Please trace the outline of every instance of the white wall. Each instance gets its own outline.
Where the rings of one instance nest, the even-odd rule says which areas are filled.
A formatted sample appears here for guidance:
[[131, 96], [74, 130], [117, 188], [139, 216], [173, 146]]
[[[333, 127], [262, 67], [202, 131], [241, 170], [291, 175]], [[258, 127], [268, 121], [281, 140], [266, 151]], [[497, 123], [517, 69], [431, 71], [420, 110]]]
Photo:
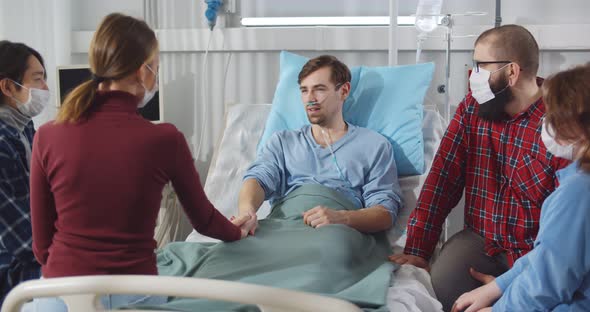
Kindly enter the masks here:
[[[161, 87], [164, 97], [166, 121], [173, 123], [184, 133], [190, 144], [198, 145], [203, 117], [207, 120], [201, 152], [197, 156], [197, 167], [204, 181], [215, 145], [220, 139], [226, 106], [238, 103], [271, 103], [278, 76], [278, 50], [266, 49], [235, 50], [231, 53], [223, 52], [224, 47], [246, 43], [250, 46], [279, 44], [277, 38], [243, 35], [238, 43], [222, 41], [209, 55], [206, 75], [202, 76], [202, 64], [203, 52], [201, 48], [192, 48], [195, 42], [206, 43], [206, 34], [180, 31], [184, 29], [206, 28], [203, 0], [73, 0], [71, 4], [72, 47], [76, 52], [71, 55], [71, 64], [88, 63], [85, 51], [89, 38], [83, 31], [92, 31], [106, 14], [116, 11], [135, 16], [142, 16], [147, 13], [149, 24], [158, 29], [177, 30], [173, 38], [158, 38], [162, 40], [174, 40], [180, 48], [174, 51], [162, 51], [161, 68], [163, 76]], [[564, 37], [577, 36], [573, 43], [582, 42], [581, 46], [574, 49], [566, 44], [558, 45], [558, 49], [546, 49], [541, 52], [540, 76], [545, 76], [564, 68], [590, 60], [590, 46], [587, 35], [580, 32], [569, 33], [578, 24], [590, 25], [590, 0], [526, 0], [510, 1], [504, 0], [502, 10], [503, 23], [515, 23], [544, 26], [549, 25], [570, 25]], [[388, 15], [388, 0], [322, 0], [236, 0], [238, 14], [219, 18], [218, 29], [239, 26], [239, 16], [262, 16], [331, 15]], [[355, 32], [345, 33], [340, 37], [331, 38], [334, 46], [341, 44], [336, 52], [326, 48], [295, 51], [307, 56], [332, 53], [349, 65], [387, 65], [387, 37], [364, 38]], [[444, 0], [443, 13], [463, 13], [471, 11], [486, 11], [488, 15], [481, 17], [456, 17], [457, 35], [477, 35], [475, 29], [493, 27], [495, 6], [493, 0]], [[451, 103], [457, 104], [466, 93], [467, 70], [471, 65], [470, 45], [457, 38], [453, 45], [465, 47], [452, 52], [452, 66]], [[436, 86], [444, 82], [444, 51], [438, 49], [423, 52], [423, 60], [436, 62], [436, 71], [426, 103], [441, 107], [445, 97], [435, 91]], [[1, 13], [12, 11], [16, 6], [29, 5], [36, 0], [0, 0], [0, 17], [12, 15]], [[7, 33], [27, 36], [19, 33], [19, 21], [14, 18], [0, 22], [0, 37]], [[414, 62], [413, 42], [402, 42], [406, 47], [399, 52], [399, 64], [410, 64]], [[415, 11], [417, 0], [400, 0], [400, 15], [409, 15]], [[461, 210], [456, 209], [451, 220], [452, 232], [462, 226]], [[208, 85], [206, 99], [202, 100], [202, 84], [204, 76]], [[429, 39], [429, 44], [440, 47], [442, 39]], [[291, 42], [306, 42], [307, 37], [292, 37]], [[401, 40], [413, 40], [414, 35], [410, 32], [408, 37], [400, 36]], [[348, 51], [341, 48], [347, 44], [356, 49]], [[355, 47], [355, 42], [362, 42], [362, 51]], [[548, 38], [549, 43], [558, 38]], [[82, 49], [76, 50], [81, 43]]]
[[121, 12], [139, 18], [143, 18], [144, 14], [144, 0], [75, 0], [71, 2], [72, 10], [72, 30], [95, 30], [103, 17], [113, 12]]

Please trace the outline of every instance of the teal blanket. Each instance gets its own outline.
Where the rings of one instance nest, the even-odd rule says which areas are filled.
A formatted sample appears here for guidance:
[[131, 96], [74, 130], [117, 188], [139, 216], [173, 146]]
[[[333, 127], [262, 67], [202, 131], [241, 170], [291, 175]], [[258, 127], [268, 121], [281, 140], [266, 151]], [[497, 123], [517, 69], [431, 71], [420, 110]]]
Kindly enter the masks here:
[[[318, 205], [323, 205], [336, 210], [354, 209], [352, 204], [340, 194], [320, 185], [304, 185], [293, 191], [280, 202], [275, 203], [268, 218], [260, 221], [255, 235], [239, 241], [230, 243], [195, 243], [185, 242], [171, 243], [157, 254], [159, 275], [194, 277], [235, 281], [303, 291], [344, 299], [354, 303], [368, 311], [386, 311], [386, 295], [390, 282], [393, 266], [387, 259], [390, 249], [385, 233], [371, 234], [364, 234], [345, 225], [330, 225], [315, 229], [304, 224], [302, 218], [303, 212]], [[167, 304], [154, 308], [184, 311], [258, 311], [257, 307], [200, 299], [172, 298]]]

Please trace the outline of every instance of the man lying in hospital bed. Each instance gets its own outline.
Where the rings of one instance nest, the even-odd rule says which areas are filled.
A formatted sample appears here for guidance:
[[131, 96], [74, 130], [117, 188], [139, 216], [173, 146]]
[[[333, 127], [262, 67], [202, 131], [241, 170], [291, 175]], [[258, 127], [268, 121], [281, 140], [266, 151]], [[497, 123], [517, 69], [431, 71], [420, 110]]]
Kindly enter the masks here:
[[[174, 265], [160, 266], [160, 273], [220, 279], [238, 279], [242, 281], [327, 294], [352, 301], [364, 307], [378, 309], [385, 305], [386, 292], [389, 285], [392, 266], [387, 260], [390, 248], [384, 231], [390, 228], [401, 204], [400, 193], [392, 147], [386, 138], [375, 132], [345, 122], [342, 115], [343, 104], [350, 91], [351, 73], [345, 65], [332, 56], [321, 56], [308, 62], [299, 75], [302, 98], [306, 104], [307, 115], [312, 125], [295, 131], [283, 131], [272, 136], [265, 145], [257, 160], [247, 172], [240, 196], [240, 214], [256, 216], [256, 211], [265, 199], [271, 199], [273, 207], [271, 215], [252, 231], [253, 236], [242, 243], [197, 247], [185, 244], [170, 246], [160, 259], [174, 253], [184, 258], [192, 253], [199, 259], [196, 266], [188, 270]], [[186, 305], [175, 301], [170, 305], [202, 310], [229, 309], [232, 304], [192, 301]]]
[[298, 205], [296, 210], [304, 210], [298, 215], [291, 211], [282, 211], [298, 219], [302, 217], [305, 224], [317, 228], [330, 224], [344, 224], [359, 231], [372, 233], [390, 229], [401, 203], [399, 186], [391, 144], [380, 134], [345, 122], [342, 113], [343, 104], [350, 91], [351, 74], [348, 68], [333, 56], [320, 56], [307, 62], [299, 75], [300, 88], [310, 125], [297, 130], [277, 132], [266, 142], [256, 161], [247, 172], [240, 195], [239, 206], [240, 215], [256, 216], [256, 212], [264, 200], [269, 200], [274, 207], [273, 214], [279, 213], [277, 208], [306, 196], [307, 192], [314, 193], [311, 202], [317, 201], [317, 196], [337, 195], [338, 205], [315, 205], [307, 210]]
[[[330, 56], [308, 62], [310, 69], [302, 78], [300, 92], [304, 101], [296, 108], [307, 111], [306, 117], [313, 124], [296, 131], [285, 131], [272, 135], [262, 146], [258, 159], [246, 174], [240, 207], [241, 213], [251, 213], [251, 207], [258, 208], [264, 199], [266, 193], [272, 193], [273, 210], [268, 218], [262, 221], [251, 237], [238, 244], [195, 244], [179, 243], [171, 244], [158, 255], [159, 274], [231, 280], [313, 292], [345, 299], [369, 309], [385, 310], [386, 293], [390, 285], [392, 267], [385, 258], [392, 252], [383, 230], [389, 229], [400, 205], [400, 191], [391, 145], [382, 135], [344, 122], [342, 115], [342, 105], [350, 90], [350, 75], [340, 74], [345, 83], [334, 82], [330, 64], [339, 64], [341, 73], [349, 71], [344, 65]], [[162, 308], [187, 310], [224, 310], [237, 309], [236, 305], [211, 301], [174, 299]], [[259, 189], [256, 196], [250, 198], [248, 189], [253, 181]], [[323, 226], [329, 223], [343, 223], [348, 218], [352, 226], [338, 225]], [[294, 180], [300, 184], [289, 189]], [[357, 210], [363, 206], [374, 206], [367, 209]], [[348, 214], [361, 213], [349, 218]], [[231, 167], [240, 167], [236, 162]], [[378, 232], [372, 235], [363, 232]], [[314, 137], [315, 127], [319, 130]]]

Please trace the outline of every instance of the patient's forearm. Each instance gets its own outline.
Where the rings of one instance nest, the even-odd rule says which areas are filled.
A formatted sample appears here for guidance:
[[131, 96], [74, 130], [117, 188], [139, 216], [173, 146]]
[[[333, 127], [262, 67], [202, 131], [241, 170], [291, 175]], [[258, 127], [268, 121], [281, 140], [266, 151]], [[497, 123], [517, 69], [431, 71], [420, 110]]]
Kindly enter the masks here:
[[374, 206], [354, 211], [346, 211], [347, 215], [347, 225], [359, 231], [371, 233], [372, 232], [377, 232], [390, 229], [393, 226], [390, 212], [383, 206], [379, 205]]
[[248, 211], [257, 211], [262, 204], [265, 196], [263, 188], [260, 185], [255, 179], [248, 179], [244, 182], [240, 191], [239, 198], [238, 208], [240, 214], [247, 214]]

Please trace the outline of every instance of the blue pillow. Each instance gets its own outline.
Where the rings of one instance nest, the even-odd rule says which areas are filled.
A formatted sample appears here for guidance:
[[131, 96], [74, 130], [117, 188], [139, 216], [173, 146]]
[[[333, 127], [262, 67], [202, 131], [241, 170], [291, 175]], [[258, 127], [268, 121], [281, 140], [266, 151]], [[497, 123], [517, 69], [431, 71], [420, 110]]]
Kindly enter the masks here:
[[[350, 69], [352, 77], [350, 94], [344, 104], [343, 111], [344, 119], [351, 124], [368, 128], [380, 133], [389, 139], [393, 147], [395, 160], [399, 176], [423, 174], [425, 166], [424, 161], [424, 146], [422, 129], [423, 109], [423, 101], [433, 75], [434, 63], [423, 63], [423, 64], [389, 67], [354, 67]], [[279, 81], [274, 96], [271, 110], [262, 136], [258, 146], [258, 151], [273, 133], [281, 130], [298, 129], [309, 123], [302, 103], [298, 82], [298, 74], [308, 58], [284, 51], [280, 54], [280, 70]]]

